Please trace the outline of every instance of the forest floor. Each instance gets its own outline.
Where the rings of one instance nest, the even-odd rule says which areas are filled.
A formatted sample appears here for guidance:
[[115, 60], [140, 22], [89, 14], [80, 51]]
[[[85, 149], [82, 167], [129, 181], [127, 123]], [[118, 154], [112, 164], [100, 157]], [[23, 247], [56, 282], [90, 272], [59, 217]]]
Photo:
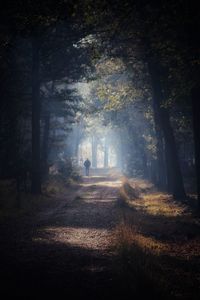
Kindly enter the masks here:
[[200, 267], [200, 247], [199, 220], [186, 205], [174, 202], [169, 195], [157, 192], [150, 183], [135, 179], [129, 182], [129, 190], [125, 189], [126, 185], [119, 176], [94, 176], [87, 178], [83, 178], [83, 182], [69, 189], [48, 198], [40, 211], [31, 212], [14, 217], [13, 215], [0, 218], [0, 273], [1, 291], [6, 293], [8, 299], [13, 293], [23, 299], [28, 299], [42, 294], [46, 297], [55, 294], [59, 300], [62, 293], [70, 299], [80, 298], [93, 299], [128, 299], [130, 294], [136, 299], [142, 299], [148, 297], [148, 299], [199, 299]]
[[1, 285], [8, 295], [12, 293], [19, 294], [21, 298], [27, 299], [27, 296], [43, 292], [45, 295], [54, 293], [57, 294], [74, 295], [71, 299], [77, 297], [89, 299], [105, 299], [109, 295], [118, 295], [115, 290], [117, 278], [116, 274], [113, 274], [113, 258], [114, 254], [110, 246], [110, 241], [113, 233], [113, 229], [119, 221], [119, 209], [116, 201], [119, 187], [121, 183], [119, 179], [99, 176], [94, 176], [89, 178], [84, 178], [82, 183], [69, 190], [67, 195], [62, 190], [62, 194], [57, 194], [53, 200], [49, 198], [50, 205], [48, 205], [48, 200], [42, 209], [37, 212], [19, 215], [17, 218], [11, 217], [1, 218], [0, 231], [0, 241]]

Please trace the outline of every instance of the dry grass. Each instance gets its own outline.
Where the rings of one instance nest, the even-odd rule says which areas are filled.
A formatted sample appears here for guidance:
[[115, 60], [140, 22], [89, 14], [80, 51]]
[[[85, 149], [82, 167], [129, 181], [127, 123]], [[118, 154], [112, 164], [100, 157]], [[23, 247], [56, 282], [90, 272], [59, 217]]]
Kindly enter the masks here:
[[25, 214], [33, 214], [46, 208], [47, 207], [55, 206], [57, 202], [57, 199], [67, 194], [69, 185], [73, 188], [76, 183], [67, 181], [64, 182], [62, 178], [55, 176], [51, 176], [45, 183], [42, 187], [42, 195], [33, 195], [29, 192], [26, 193], [23, 191], [20, 192], [20, 199], [18, 204], [17, 197], [16, 184], [15, 180], [8, 180], [0, 181], [0, 218], [23, 216]]
[[123, 265], [125, 272], [124, 276], [129, 276], [131, 281], [139, 274], [142, 281], [144, 281], [144, 286], [149, 282], [164, 295], [169, 299], [199, 299], [200, 293], [200, 220], [193, 216], [186, 205], [174, 201], [170, 195], [156, 191], [154, 187], [146, 182], [137, 180], [134, 184], [134, 179], [128, 182], [133, 189], [137, 185], [137, 191], [140, 191], [140, 197], [136, 197], [132, 200], [123, 186], [121, 190], [122, 200], [126, 205], [121, 207], [122, 217], [122, 221], [120, 225], [116, 227], [113, 243]]
[[140, 192], [137, 184], [134, 183], [132, 184], [131, 185], [127, 178], [124, 177], [122, 180], [122, 184], [119, 190], [119, 201], [121, 204], [122, 205], [127, 205], [131, 206], [132, 201], [138, 199], [140, 199]]
[[11, 201], [9, 207], [4, 207], [4, 208], [0, 210], [0, 219], [3, 220], [7, 218], [15, 218], [20, 217], [26, 215], [33, 215], [39, 211], [41, 211], [44, 207], [48, 207], [52, 205], [54, 201], [52, 198], [45, 195], [37, 195], [37, 196], [29, 194], [23, 193], [21, 193], [20, 200], [20, 207], [16, 207], [16, 201], [14, 197], [13, 196], [11, 200], [7, 198], [6, 199], [7, 201]]
[[128, 179], [129, 184], [132, 186], [137, 186], [138, 189], [140, 193], [141, 194], [149, 192], [155, 191], [155, 188], [153, 184], [147, 180], [135, 178], [131, 178], [133, 179]]
[[[118, 262], [117, 260], [116, 265], [119, 270], [121, 277], [125, 282], [124, 284], [133, 294], [136, 299], [165, 299], [164, 296], [166, 293], [166, 284], [162, 284], [161, 281], [162, 276], [160, 275], [163, 271], [158, 262], [159, 252], [163, 250], [160, 245], [156, 241], [150, 240], [148, 242], [138, 233], [136, 228], [123, 222], [116, 228], [113, 238], [114, 240], [114, 247], [117, 254]], [[152, 256], [152, 250], [156, 254]]]
[[167, 194], [158, 192], [155, 192], [150, 194], [144, 195], [141, 201], [137, 201], [135, 204], [137, 208], [141, 208], [142, 209], [149, 214], [157, 216], [159, 215], [162, 216], [166, 216], [175, 217], [179, 215], [182, 215], [186, 210], [186, 206], [182, 205], [181, 204], [174, 201], [173, 202], [172, 196], [171, 196]]
[[69, 180], [64, 180], [61, 176], [57, 175], [59, 176], [50, 176], [43, 186], [43, 193], [47, 194], [48, 195], [62, 194], [66, 193], [66, 189], [69, 184], [73, 182], [68, 179]]

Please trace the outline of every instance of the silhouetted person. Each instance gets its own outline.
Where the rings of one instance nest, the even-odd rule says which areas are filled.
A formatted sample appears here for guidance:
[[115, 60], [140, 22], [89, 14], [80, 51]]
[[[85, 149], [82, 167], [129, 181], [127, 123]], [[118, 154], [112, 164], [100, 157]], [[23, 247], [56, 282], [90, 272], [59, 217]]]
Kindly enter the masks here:
[[89, 169], [91, 165], [91, 163], [89, 159], [87, 158], [85, 162], [84, 163], [86, 174], [86, 176], [89, 176]]

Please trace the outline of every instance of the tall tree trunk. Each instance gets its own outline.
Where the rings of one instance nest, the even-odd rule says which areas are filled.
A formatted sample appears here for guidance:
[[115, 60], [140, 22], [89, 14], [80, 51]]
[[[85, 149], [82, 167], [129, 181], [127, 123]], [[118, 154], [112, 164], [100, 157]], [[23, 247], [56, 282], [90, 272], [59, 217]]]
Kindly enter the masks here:
[[125, 145], [126, 136], [127, 134], [125, 130], [120, 129], [119, 132], [119, 142], [118, 147], [117, 160], [117, 164], [121, 171], [125, 171], [126, 161], [126, 154], [125, 156], [126, 152]]
[[161, 188], [161, 189], [165, 189], [166, 187], [166, 170], [164, 158], [164, 153], [163, 136], [161, 131], [160, 130], [160, 125], [159, 116], [158, 112], [156, 108], [155, 101], [153, 101], [154, 122], [155, 124], [156, 142], [156, 156], [157, 154], [156, 169], [157, 175], [155, 178], [157, 186]]
[[171, 182], [172, 188], [172, 193], [175, 199], [182, 199], [186, 197], [179, 161], [178, 156], [173, 130], [170, 123], [170, 119], [168, 109], [162, 106], [163, 102], [163, 96], [158, 67], [153, 61], [148, 63], [149, 68], [149, 72], [151, 77], [152, 82], [153, 96], [153, 100], [154, 110], [157, 114], [160, 127], [162, 131], [165, 142], [166, 153], [167, 157], [167, 161], [166, 162], [169, 168], [169, 172], [167, 172], [168, 178], [168, 182]]
[[121, 154], [122, 150], [121, 152], [121, 146], [119, 143], [116, 148], [116, 167], [120, 169], [121, 171], [122, 167], [122, 152]]
[[42, 154], [42, 172], [44, 177], [46, 177], [48, 174], [48, 159], [49, 145], [49, 141], [50, 123], [50, 112], [48, 111], [45, 116], [44, 119], [44, 132], [43, 137]]
[[81, 139], [81, 128], [79, 123], [78, 123], [75, 129], [75, 133], [74, 146], [73, 155], [78, 161], [79, 147]]
[[92, 166], [93, 168], [97, 168], [97, 144], [96, 137], [94, 136], [92, 136]]
[[173, 194], [173, 170], [171, 162], [171, 158], [169, 150], [169, 148], [166, 144], [165, 142], [164, 151], [165, 158], [166, 170], [166, 177], [167, 175], [166, 185], [167, 191], [171, 194]]
[[145, 152], [145, 149], [143, 148], [141, 153], [142, 153], [141, 155], [142, 161], [143, 177], [144, 179], [148, 179], [149, 177], [149, 172], [147, 162], [147, 156]]
[[131, 124], [128, 126], [129, 134], [132, 140], [131, 151], [132, 154], [131, 155], [132, 159], [134, 156], [133, 149], [137, 150], [136, 151], [136, 157], [138, 157], [141, 163], [141, 170], [143, 178], [148, 179], [149, 177], [148, 158], [147, 154], [146, 145], [145, 141], [143, 137], [141, 137], [140, 130], [138, 131], [132, 129]]
[[104, 168], [108, 168], [108, 151], [109, 147], [108, 146], [107, 137], [105, 137], [104, 152]]
[[41, 192], [41, 184], [40, 163], [40, 92], [39, 69], [40, 62], [39, 55], [39, 42], [37, 37], [33, 37], [32, 42], [32, 185], [31, 189], [33, 194], [40, 194]]
[[170, 178], [168, 178], [169, 183], [172, 189], [173, 196], [178, 199], [185, 198], [186, 196], [184, 188], [183, 180], [179, 161], [177, 147], [176, 149], [176, 144], [174, 135], [173, 130], [170, 123], [170, 119], [168, 110], [160, 107], [161, 114], [162, 120], [162, 128], [164, 133], [166, 146], [166, 154], [168, 158], [167, 164], [169, 168], [169, 174]]
[[[44, 125], [43, 137], [42, 150], [42, 173], [45, 179], [49, 172], [48, 162], [49, 146], [49, 144], [50, 126], [51, 114], [48, 104], [46, 108], [45, 107]], [[46, 86], [46, 88], [48, 91], [50, 96], [48, 100], [51, 101], [53, 96], [54, 90], [54, 80], [52, 80], [52, 83], [50, 88], [48, 90], [48, 86]]]
[[200, 118], [200, 88], [194, 88], [192, 91], [191, 96], [192, 100], [193, 118], [193, 130], [195, 149], [195, 164], [196, 170], [197, 186], [198, 204], [200, 209], [200, 124], [199, 126]]
[[153, 159], [150, 161], [149, 172], [149, 179], [154, 183], [155, 183], [157, 186], [158, 182], [157, 174], [158, 176], [157, 171], [157, 161]]

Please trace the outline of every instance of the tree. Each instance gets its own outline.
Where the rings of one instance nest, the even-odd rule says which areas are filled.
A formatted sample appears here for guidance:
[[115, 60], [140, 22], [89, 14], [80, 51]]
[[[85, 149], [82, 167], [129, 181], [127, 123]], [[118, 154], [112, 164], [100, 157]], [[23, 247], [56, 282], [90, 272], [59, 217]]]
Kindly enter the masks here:
[[200, 130], [199, 126], [200, 114], [200, 104], [199, 97], [200, 93], [199, 89], [193, 89], [192, 94], [192, 98], [193, 116], [193, 129], [194, 133], [195, 151], [195, 157], [196, 171], [197, 183], [197, 187], [198, 203], [200, 203]]

